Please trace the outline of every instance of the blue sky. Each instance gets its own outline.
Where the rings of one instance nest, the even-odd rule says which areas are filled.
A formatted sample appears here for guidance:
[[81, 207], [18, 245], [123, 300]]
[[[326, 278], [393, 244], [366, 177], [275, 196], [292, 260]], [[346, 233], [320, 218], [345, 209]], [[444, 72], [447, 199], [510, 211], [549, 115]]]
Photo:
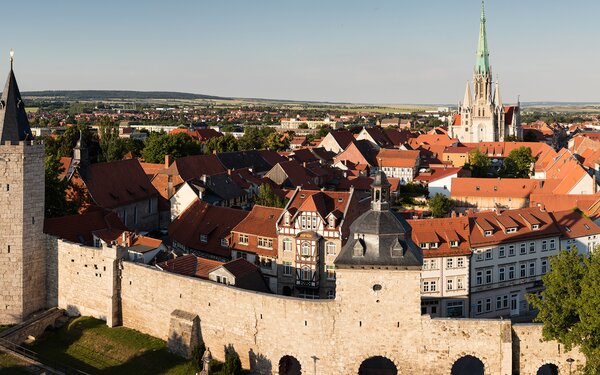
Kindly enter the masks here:
[[[379, 103], [456, 103], [462, 99], [465, 82], [471, 79], [478, 34], [480, 2], [476, 0], [335, 1], [331, 0], [259, 0], [81, 1], [57, 0], [53, 1], [12, 1], [2, 5], [4, 37], [0, 43], [0, 70], [8, 70], [8, 49], [15, 48], [15, 69], [22, 91], [52, 89], [109, 89], [181, 91], [225, 96]], [[495, 78], [499, 76], [504, 101], [513, 102], [519, 94], [522, 101], [600, 101], [600, 27], [597, 20], [600, 2], [588, 0], [487, 0], [486, 10], [490, 58]]]

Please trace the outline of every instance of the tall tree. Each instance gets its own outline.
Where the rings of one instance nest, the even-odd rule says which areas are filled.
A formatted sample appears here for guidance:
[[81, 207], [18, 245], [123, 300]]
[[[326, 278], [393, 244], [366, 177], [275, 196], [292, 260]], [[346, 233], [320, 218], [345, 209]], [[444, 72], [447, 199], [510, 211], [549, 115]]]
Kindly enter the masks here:
[[66, 199], [66, 192], [68, 185], [68, 183], [66, 179], [61, 178], [61, 173], [65, 171], [58, 158], [52, 155], [48, 155], [45, 159], [45, 217], [57, 217], [75, 213], [76, 209], [75, 205]]
[[499, 174], [504, 177], [524, 178], [528, 178], [530, 175], [532, 164], [536, 161], [532, 154], [530, 147], [520, 147], [511, 151], [508, 156], [504, 159], [502, 167], [500, 169]]
[[238, 150], [238, 143], [234, 136], [230, 134], [225, 134], [224, 136], [211, 138], [205, 145], [205, 149], [207, 153], [220, 152], [229, 152]]
[[145, 161], [151, 163], [160, 163], [164, 162], [164, 158], [167, 154], [176, 158], [191, 155], [201, 154], [201, 145], [187, 134], [183, 133], [179, 133], [172, 135], [161, 133], [152, 133], [146, 141], [145, 146], [141, 154]]
[[429, 207], [431, 211], [433, 216], [437, 218], [447, 217], [451, 210], [454, 206], [454, 202], [450, 199], [441, 193], [437, 193], [434, 197], [429, 200]]
[[564, 345], [566, 350], [570, 350], [577, 345], [586, 357], [585, 373], [594, 374], [600, 373], [600, 312], [598, 308], [600, 301], [598, 290], [600, 283], [600, 251], [595, 251], [588, 255], [582, 255], [574, 248], [567, 251], [563, 251], [550, 259], [551, 271], [542, 277], [545, 288], [541, 295], [529, 294], [526, 299], [539, 311], [535, 320], [544, 323], [542, 332], [544, 340], [555, 340]]
[[469, 162], [465, 166], [466, 168], [471, 170], [472, 177], [487, 177], [489, 170], [491, 166], [491, 160], [483, 153], [479, 149], [475, 149], [469, 152]]
[[271, 207], [276, 207], [281, 208], [285, 207], [285, 202], [279, 197], [274, 193], [270, 185], [265, 183], [260, 186], [259, 193], [254, 199], [254, 203], [259, 205]]
[[270, 150], [279, 151], [283, 151], [289, 148], [290, 141], [289, 137], [286, 137], [281, 134], [274, 132], [267, 137], [265, 141], [265, 147]]

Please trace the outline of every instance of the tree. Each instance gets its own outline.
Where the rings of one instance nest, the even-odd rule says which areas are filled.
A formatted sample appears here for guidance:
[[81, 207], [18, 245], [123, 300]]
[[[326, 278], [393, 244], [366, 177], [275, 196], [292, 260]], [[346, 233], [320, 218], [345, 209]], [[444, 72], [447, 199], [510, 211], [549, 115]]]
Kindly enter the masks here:
[[274, 193], [270, 185], [265, 183], [260, 186], [259, 193], [254, 199], [254, 203], [259, 205], [271, 207], [276, 207], [281, 208], [285, 207], [285, 202], [279, 197]]
[[477, 148], [469, 152], [469, 163], [465, 165], [466, 168], [471, 170], [472, 177], [487, 177], [489, 170], [491, 166], [491, 160]]
[[223, 365], [222, 369], [218, 374], [227, 375], [237, 375], [242, 374], [242, 367], [240, 358], [238, 354], [231, 345], [228, 345], [225, 350], [225, 361]]
[[224, 136], [216, 137], [211, 138], [205, 145], [207, 153], [220, 152], [230, 152], [238, 150], [238, 143], [234, 136], [230, 134], [225, 134]]
[[499, 172], [501, 176], [505, 177], [524, 178], [528, 178], [530, 174], [532, 165], [535, 161], [535, 159], [532, 155], [530, 147], [519, 147], [519, 148], [512, 150], [504, 160], [503, 164]]
[[59, 158], [53, 155], [48, 155], [45, 159], [45, 217], [58, 217], [76, 213], [76, 209], [75, 205], [66, 199], [66, 190], [68, 186], [68, 182], [60, 176], [64, 169], [61, 164]]
[[163, 133], [152, 133], [146, 141], [145, 146], [141, 154], [145, 161], [151, 163], [160, 163], [164, 162], [164, 158], [167, 154], [177, 158], [201, 153], [201, 148], [200, 144], [185, 133], [178, 133], [174, 135], [171, 135]]
[[274, 132], [267, 137], [265, 141], [265, 145], [267, 149], [277, 151], [283, 151], [289, 148], [290, 141], [289, 137], [282, 136], [281, 134]]
[[529, 130], [527, 131], [526, 131], [523, 138], [524, 142], [538, 142], [538, 138], [534, 130]]
[[326, 125], [321, 125], [323, 126], [320, 126], [315, 136], [317, 137], [315, 138], [323, 138], [332, 131], [332, 128], [330, 126]]
[[99, 156], [99, 161], [104, 162], [108, 162], [122, 159], [124, 155], [128, 152], [125, 141], [119, 137], [119, 128], [115, 125], [100, 125], [99, 131], [100, 133], [99, 142], [101, 153]]
[[596, 251], [588, 255], [580, 255], [576, 248], [563, 251], [550, 259], [551, 271], [542, 277], [545, 289], [540, 295], [531, 294], [527, 295], [527, 301], [539, 311], [535, 320], [543, 323], [542, 335], [545, 340], [555, 340], [564, 345], [567, 351], [575, 346], [579, 346], [587, 361], [583, 372], [593, 374], [600, 373], [600, 313], [598, 307], [600, 296], [597, 289], [600, 284], [600, 252]]
[[429, 204], [431, 211], [433, 216], [437, 218], [447, 217], [451, 210], [454, 206], [454, 202], [450, 199], [441, 193], [437, 193], [434, 197], [430, 199]]

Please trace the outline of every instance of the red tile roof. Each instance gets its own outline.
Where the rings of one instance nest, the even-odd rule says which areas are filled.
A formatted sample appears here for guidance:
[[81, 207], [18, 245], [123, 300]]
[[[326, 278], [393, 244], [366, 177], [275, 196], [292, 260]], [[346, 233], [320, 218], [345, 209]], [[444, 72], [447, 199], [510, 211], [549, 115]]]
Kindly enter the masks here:
[[[276, 224], [284, 209], [255, 205], [246, 217], [231, 230], [232, 235], [230, 245], [232, 248], [265, 256], [273, 257], [277, 257], [277, 231]], [[273, 239], [273, 244], [271, 249], [258, 246], [258, 237], [264, 237]], [[239, 244], [239, 234], [243, 234], [248, 235], [248, 244]]]
[[[441, 257], [446, 256], [471, 255], [469, 240], [470, 229], [468, 216], [451, 218], [440, 218], [416, 220], [407, 220], [411, 226], [413, 238], [418, 245], [425, 243], [438, 243], [438, 248], [434, 249], [423, 249], [423, 254], [425, 258]], [[458, 247], [452, 247], [450, 241], [458, 241]]]
[[501, 197], [524, 198], [529, 197], [531, 193], [543, 183], [543, 180], [527, 179], [511, 179], [473, 178], [453, 178], [451, 184], [451, 197]]
[[420, 154], [420, 151], [410, 150], [382, 149], [381, 148], [377, 155], [377, 159], [379, 167], [394, 167], [411, 168], [415, 168], [418, 163]]
[[[224, 258], [230, 257], [231, 252], [230, 248], [221, 246], [221, 239], [228, 239], [231, 229], [238, 225], [249, 213], [245, 211], [223, 207], [210, 205], [196, 198], [194, 202], [170, 224], [168, 229], [170, 238], [175, 241], [191, 249]], [[207, 242], [202, 242], [200, 238], [202, 234], [207, 236]]]
[[202, 258], [192, 254], [188, 254], [157, 264], [159, 268], [166, 271], [183, 275], [208, 279], [209, 272], [224, 264], [223, 262]]
[[73, 242], [89, 245], [93, 245], [93, 236], [94, 232], [107, 231], [114, 233], [111, 237], [119, 237], [123, 231], [127, 231], [128, 229], [114, 212], [102, 209], [96, 209], [83, 214], [71, 215], [54, 218], [48, 218], [44, 220], [44, 233]]
[[579, 212], [572, 210], [567, 210], [563, 211], [559, 211], [550, 213], [556, 224], [561, 231], [563, 236], [570, 238], [575, 238], [600, 234], [600, 227], [591, 220], [583, 215]]

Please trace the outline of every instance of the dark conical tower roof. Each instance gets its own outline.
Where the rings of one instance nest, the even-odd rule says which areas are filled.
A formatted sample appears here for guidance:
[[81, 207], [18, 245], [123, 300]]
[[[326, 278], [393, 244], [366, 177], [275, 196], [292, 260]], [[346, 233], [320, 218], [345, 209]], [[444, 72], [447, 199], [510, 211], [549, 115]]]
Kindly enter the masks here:
[[12, 141], [14, 142], [26, 140], [32, 140], [33, 138], [25, 110], [25, 108], [12, 67], [12, 55], [11, 58], [11, 67], [0, 101], [0, 144], [4, 144], [7, 141]]

